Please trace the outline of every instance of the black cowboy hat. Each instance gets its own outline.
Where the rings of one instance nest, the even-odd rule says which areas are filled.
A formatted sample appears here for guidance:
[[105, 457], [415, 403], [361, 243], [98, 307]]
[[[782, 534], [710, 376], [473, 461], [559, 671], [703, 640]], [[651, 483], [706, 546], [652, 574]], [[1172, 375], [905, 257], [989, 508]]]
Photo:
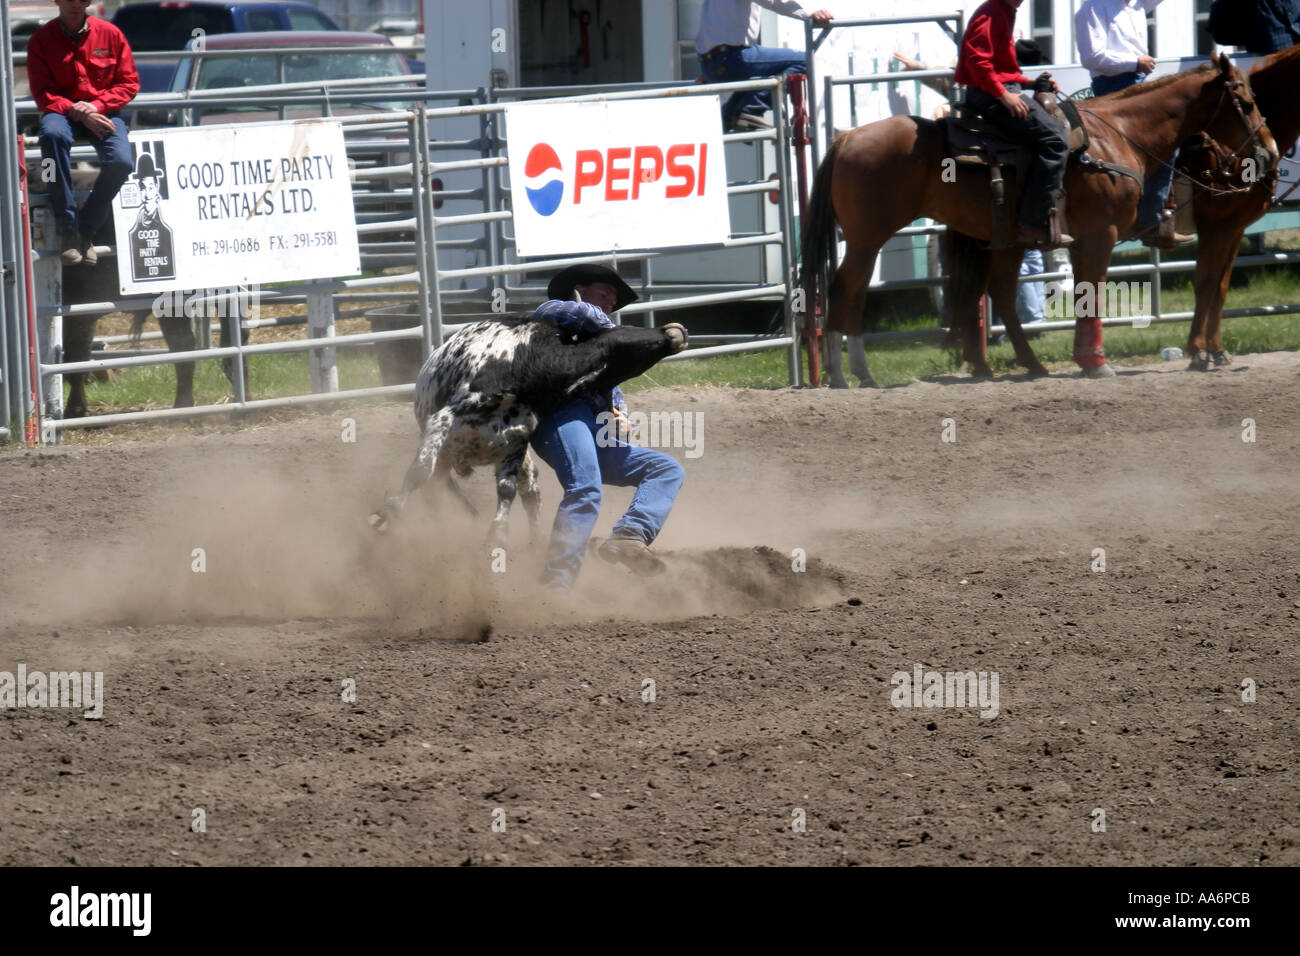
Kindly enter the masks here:
[[163, 174], [161, 170], [156, 169], [153, 156], [149, 153], [143, 151], [138, 157], [134, 177], [137, 180], [142, 180], [146, 178], [162, 178]]
[[547, 291], [549, 298], [559, 300], [568, 300], [572, 298], [575, 286], [597, 283], [606, 283], [616, 290], [616, 302], [612, 311], [616, 312], [638, 299], [637, 293], [610, 267], [598, 264], [571, 265], [553, 277], [548, 286]]

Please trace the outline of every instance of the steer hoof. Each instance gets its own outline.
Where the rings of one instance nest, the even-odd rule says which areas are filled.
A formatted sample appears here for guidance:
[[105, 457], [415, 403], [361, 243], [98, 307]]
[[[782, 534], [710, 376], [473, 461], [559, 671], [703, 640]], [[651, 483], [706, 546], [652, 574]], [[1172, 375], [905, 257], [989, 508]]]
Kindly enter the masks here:
[[1116, 373], [1109, 363], [1104, 363], [1097, 366], [1086, 366], [1082, 368], [1082, 374], [1084, 378], [1099, 379], [1115, 377]]
[[378, 533], [382, 534], [386, 532], [390, 525], [389, 515], [382, 510], [370, 514], [367, 519], [370, 526]]
[[670, 323], [661, 328], [665, 335], [669, 340], [671, 348], [673, 354], [680, 352], [685, 349], [688, 341], [688, 334], [686, 328], [678, 323]]

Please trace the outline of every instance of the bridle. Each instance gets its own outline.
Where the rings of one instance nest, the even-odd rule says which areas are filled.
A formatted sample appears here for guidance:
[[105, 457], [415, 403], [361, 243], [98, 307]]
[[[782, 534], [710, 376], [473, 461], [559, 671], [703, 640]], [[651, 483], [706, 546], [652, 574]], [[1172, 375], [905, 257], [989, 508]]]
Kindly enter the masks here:
[[[1277, 176], [1276, 164], [1264, 171], [1261, 178], [1247, 184], [1243, 170], [1246, 158], [1242, 153], [1255, 144], [1263, 145], [1260, 132], [1266, 123], [1261, 112], [1259, 122], [1252, 126], [1245, 112], [1240, 91], [1244, 81], [1233, 79], [1225, 81], [1218, 103], [1205, 126], [1210, 127], [1223, 107], [1225, 99], [1230, 100], [1243, 126], [1250, 133], [1236, 150], [1230, 150], [1204, 130], [1189, 139], [1189, 143], [1199, 138], [1201, 147], [1212, 156], [1210, 169], [1203, 170], [1200, 177], [1220, 184], [1213, 188], [1181, 173], [1187, 180], [1210, 190], [1215, 195], [1228, 195], [1250, 191], [1258, 182], [1270, 178], [1270, 189]], [[1236, 182], [1242, 182], [1241, 186], [1231, 185]]]
[[[1257, 142], [1262, 146], [1261, 130], [1266, 124], [1261, 112], [1260, 121], [1252, 126], [1245, 112], [1240, 91], [1244, 81], [1225, 78], [1219, 99], [1205, 126], [1210, 126], [1223, 108], [1226, 100], [1230, 100], [1249, 135], [1236, 150], [1230, 150], [1203, 130], [1188, 139], [1189, 143], [1199, 138], [1203, 149], [1212, 157], [1210, 168], [1201, 172], [1201, 178], [1222, 185], [1212, 185], [1181, 172], [1169, 161], [1163, 160], [1134, 140], [1101, 115], [1083, 106], [1076, 107], [1079, 112], [1085, 113], [1104, 124], [1130, 145], [1162, 166], [1173, 168], [1175, 174], [1196, 188], [1204, 190], [1214, 196], [1226, 196], [1252, 191], [1260, 181], [1276, 182], [1277, 166], [1272, 166], [1253, 182], [1245, 183], [1243, 168], [1247, 158], [1242, 153]], [[1241, 186], [1230, 185], [1238, 181], [1244, 182]]]

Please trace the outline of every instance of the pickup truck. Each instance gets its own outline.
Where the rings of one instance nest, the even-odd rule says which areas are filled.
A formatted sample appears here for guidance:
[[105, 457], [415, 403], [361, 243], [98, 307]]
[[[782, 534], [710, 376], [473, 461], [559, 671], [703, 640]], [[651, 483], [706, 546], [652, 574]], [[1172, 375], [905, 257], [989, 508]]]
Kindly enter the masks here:
[[308, 3], [283, 0], [276, 2], [210, 2], [206, 0], [148, 0], [126, 4], [118, 8], [111, 21], [125, 34], [133, 52], [176, 51], [177, 59], [137, 61], [142, 93], [164, 92], [169, 89], [179, 54], [196, 35], [202, 35], [297, 30], [339, 30], [338, 25], [326, 14]]

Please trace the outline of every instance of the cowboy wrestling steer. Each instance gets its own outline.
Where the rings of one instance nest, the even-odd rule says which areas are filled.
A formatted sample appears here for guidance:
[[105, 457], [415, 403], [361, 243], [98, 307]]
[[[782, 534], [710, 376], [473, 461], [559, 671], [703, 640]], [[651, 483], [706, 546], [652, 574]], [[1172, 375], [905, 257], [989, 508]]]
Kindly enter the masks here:
[[528, 443], [541, 418], [585, 393], [608, 393], [613, 387], [648, 370], [663, 357], [681, 351], [687, 344], [687, 330], [676, 322], [657, 329], [618, 327], [577, 344], [564, 343], [555, 325], [520, 317], [473, 323], [457, 332], [429, 356], [417, 379], [413, 409], [422, 433], [418, 451], [406, 474], [402, 488], [369, 517], [370, 526], [383, 533], [411, 493], [431, 477], [444, 476], [449, 487], [471, 511], [475, 510], [451, 476], [453, 470], [464, 478], [477, 465], [495, 465], [498, 503], [488, 540], [492, 546], [505, 544], [508, 516], [522, 472], [521, 494], [535, 534], [540, 502], [536, 465], [528, 453]]

